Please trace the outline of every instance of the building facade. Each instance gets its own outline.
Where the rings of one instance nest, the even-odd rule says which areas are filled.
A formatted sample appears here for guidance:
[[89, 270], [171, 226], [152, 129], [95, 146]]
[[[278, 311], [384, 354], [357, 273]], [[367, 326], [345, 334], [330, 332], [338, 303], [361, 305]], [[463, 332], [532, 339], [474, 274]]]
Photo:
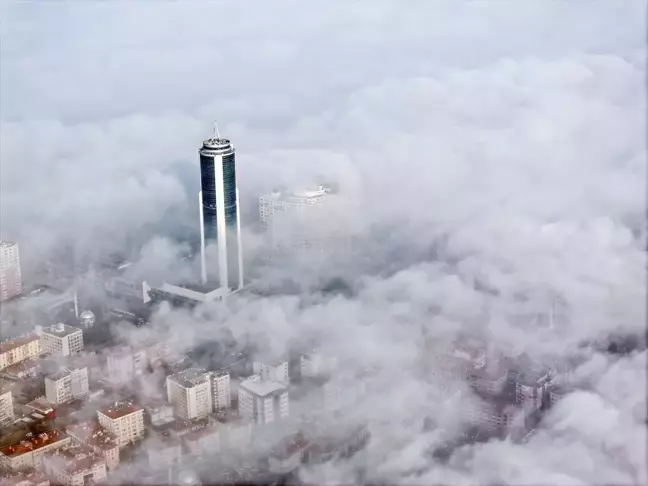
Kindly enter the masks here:
[[0, 427], [4, 426], [12, 422], [15, 417], [13, 403], [13, 396], [10, 384], [5, 382], [0, 379]]
[[182, 372], [167, 377], [166, 383], [167, 389], [167, 400], [174, 406], [174, 410], [177, 416], [182, 419], [189, 420], [204, 417], [212, 413], [213, 408], [212, 385], [213, 387], [211, 373], [200, 369], [191, 368]]
[[40, 334], [41, 343], [43, 351], [58, 356], [70, 356], [79, 353], [84, 349], [83, 334], [81, 329], [61, 323], [60, 323], [41, 329], [37, 329], [37, 334]]
[[145, 371], [147, 364], [147, 354], [145, 349], [138, 350], [126, 347], [111, 352], [107, 357], [107, 371], [109, 382], [121, 384], [131, 382], [135, 377], [141, 376]]
[[238, 408], [240, 416], [257, 424], [267, 424], [288, 417], [289, 413], [289, 394], [287, 385], [276, 381], [263, 380], [258, 375], [254, 375], [240, 383], [238, 393]]
[[85, 398], [89, 393], [89, 386], [88, 371], [87, 367], [81, 367], [77, 368], [65, 368], [54, 374], [45, 378], [46, 399], [53, 404], [58, 405], [77, 399]]
[[243, 287], [243, 261], [241, 241], [241, 226], [234, 145], [227, 139], [221, 138], [216, 127], [214, 135], [205, 141], [199, 151], [201, 176], [201, 189], [199, 197], [201, 240], [201, 268], [203, 284], [207, 280], [212, 269], [212, 262], [207, 261], [206, 246], [216, 242], [218, 250], [218, 274], [220, 286], [227, 289], [237, 289]]
[[22, 294], [22, 278], [18, 245], [17, 243], [6, 241], [0, 241], [0, 302]]
[[31, 334], [26, 336], [6, 341], [0, 344], [0, 370], [19, 363], [28, 359], [35, 358], [41, 354], [41, 348], [39, 335]]
[[106, 463], [102, 456], [95, 454], [92, 449], [84, 445], [76, 443], [72, 443], [52, 451], [49, 451], [44, 455], [42, 463], [44, 471], [50, 475], [55, 481], [55, 483], [65, 486], [85, 486], [93, 484], [100, 484], [107, 476], [107, 470]]
[[225, 371], [211, 372], [212, 390], [213, 410], [225, 410], [231, 408], [231, 389], [229, 372]]
[[70, 438], [57, 429], [54, 429], [39, 433], [13, 444], [4, 447], [0, 449], [0, 469], [12, 471], [21, 471], [38, 467], [41, 463], [43, 456], [46, 452], [66, 446], [71, 442]]
[[104, 408], [97, 412], [99, 424], [116, 436], [120, 448], [140, 440], [144, 438], [145, 433], [144, 422], [144, 409], [130, 402], [117, 402], [113, 406]]

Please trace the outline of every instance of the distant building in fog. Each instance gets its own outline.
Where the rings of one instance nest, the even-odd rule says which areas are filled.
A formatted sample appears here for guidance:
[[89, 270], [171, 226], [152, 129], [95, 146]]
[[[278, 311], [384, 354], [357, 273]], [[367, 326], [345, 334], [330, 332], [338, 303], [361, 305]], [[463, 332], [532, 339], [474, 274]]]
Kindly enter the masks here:
[[0, 302], [22, 294], [22, 277], [20, 263], [19, 251], [17, 243], [6, 241], [0, 241]]
[[263, 380], [270, 380], [279, 382], [285, 384], [289, 384], [289, 362], [282, 360], [270, 361], [266, 360], [266, 362], [254, 361], [253, 364], [253, 373], [258, 376]]
[[20, 337], [0, 343], [0, 371], [8, 367], [29, 359], [38, 357], [41, 353], [40, 338], [35, 334], [31, 334], [26, 336]]
[[2, 427], [9, 423], [13, 421], [14, 417], [13, 398], [11, 386], [11, 382], [6, 382], [0, 378], [0, 427]]

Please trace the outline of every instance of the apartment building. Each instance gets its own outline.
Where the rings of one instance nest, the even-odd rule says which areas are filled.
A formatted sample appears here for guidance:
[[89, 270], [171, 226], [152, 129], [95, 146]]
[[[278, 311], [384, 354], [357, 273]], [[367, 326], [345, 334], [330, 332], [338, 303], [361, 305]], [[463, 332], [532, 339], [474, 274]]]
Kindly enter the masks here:
[[134, 349], [129, 347], [125, 347], [111, 352], [107, 357], [107, 376], [109, 381], [116, 384], [122, 384], [130, 382], [135, 378], [144, 374], [147, 364], [147, 354], [146, 349]]
[[4, 475], [0, 475], [0, 486], [50, 486], [50, 480], [42, 471], [28, 470], [12, 473], [5, 473]]
[[34, 333], [29, 335], [5, 341], [0, 344], [0, 371], [8, 367], [22, 362], [26, 360], [38, 357], [41, 353], [40, 337]]
[[143, 439], [145, 434], [144, 421], [144, 409], [141, 407], [130, 402], [115, 402], [112, 406], [100, 409], [97, 413], [99, 424], [106, 429], [116, 435], [120, 449], [129, 444]]
[[97, 421], [87, 421], [68, 426], [65, 431], [72, 439], [91, 448], [94, 453], [104, 458], [107, 467], [109, 471], [113, 471], [118, 467], [120, 462], [119, 445], [117, 436], [103, 427]]
[[211, 373], [201, 369], [191, 368], [167, 377], [166, 383], [167, 391], [167, 400], [174, 406], [174, 410], [177, 416], [182, 419], [189, 420], [204, 417], [212, 413], [213, 409], [213, 399], [212, 392], [213, 386]]
[[24, 439], [13, 444], [0, 448], [0, 469], [4, 469], [12, 471], [22, 471], [40, 466], [43, 454], [49, 451], [63, 447], [71, 442], [71, 438], [57, 429], [52, 429], [45, 432], [31, 435], [26, 435]]
[[70, 356], [79, 353], [84, 349], [83, 334], [81, 329], [61, 323], [43, 328], [37, 328], [37, 334], [40, 334], [42, 348], [44, 352], [50, 353], [56, 356]]
[[0, 379], [0, 427], [4, 426], [12, 422], [15, 419], [13, 403], [12, 383], [6, 380]]
[[56, 373], [45, 378], [46, 399], [53, 404], [57, 405], [84, 398], [88, 396], [89, 392], [89, 386], [88, 371], [87, 367], [81, 367], [79, 368], [64, 368]]
[[44, 471], [54, 479], [56, 483], [65, 486], [84, 486], [94, 484], [100, 484], [107, 476], [107, 472], [106, 463], [103, 457], [94, 453], [91, 448], [81, 444], [75, 443], [71, 443], [63, 447], [45, 453], [43, 457], [42, 464]]
[[225, 371], [211, 372], [213, 410], [220, 410], [229, 409], [231, 406], [231, 389], [229, 372]]
[[277, 381], [263, 380], [259, 375], [254, 375], [240, 383], [238, 393], [238, 408], [240, 416], [250, 420], [257, 424], [265, 424], [277, 421], [288, 416], [289, 412], [289, 406], [288, 385]]
[[19, 253], [18, 245], [14, 242], [4, 241], [0, 241], [0, 302], [5, 301], [13, 297], [19, 296], [22, 292], [22, 278]]

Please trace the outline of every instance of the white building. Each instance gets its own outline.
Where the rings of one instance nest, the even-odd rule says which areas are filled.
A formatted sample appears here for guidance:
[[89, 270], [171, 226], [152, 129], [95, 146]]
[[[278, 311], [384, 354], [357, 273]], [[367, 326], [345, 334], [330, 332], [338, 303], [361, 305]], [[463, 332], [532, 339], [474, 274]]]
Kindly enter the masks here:
[[6, 241], [0, 241], [0, 302], [22, 294], [22, 279], [19, 252], [17, 243]]
[[76, 354], [80, 352], [84, 349], [83, 334], [81, 329], [61, 323], [44, 328], [37, 328], [36, 332], [40, 335], [42, 348], [44, 352], [59, 356], [68, 356]]
[[130, 402], [117, 402], [113, 406], [104, 408], [98, 411], [98, 420], [100, 425], [117, 436], [117, 439], [121, 449], [128, 444], [141, 440], [144, 436], [144, 409]]
[[289, 383], [289, 365], [288, 361], [280, 360], [272, 362], [268, 361], [264, 362], [256, 361], [253, 362], [253, 373], [259, 376], [261, 380], [276, 381], [288, 385]]
[[187, 420], [204, 417], [212, 413], [213, 409], [212, 384], [211, 373], [200, 369], [192, 368], [173, 375], [168, 376], [166, 381], [167, 391], [167, 398], [169, 403], [173, 404], [176, 415], [181, 418]]
[[32, 436], [13, 444], [4, 447], [0, 449], [0, 469], [15, 471], [20, 471], [34, 468], [40, 464], [43, 454], [47, 452], [64, 446], [69, 444], [72, 439], [57, 429], [53, 429]]
[[258, 375], [254, 375], [240, 383], [238, 393], [238, 408], [240, 416], [246, 419], [252, 420], [255, 424], [264, 424], [273, 422], [289, 416], [289, 397], [287, 385], [276, 381], [262, 380]]
[[76, 441], [90, 447], [94, 453], [103, 457], [109, 471], [113, 471], [118, 467], [120, 462], [119, 445], [117, 436], [100, 425], [95, 421], [88, 421], [70, 425], [66, 429], [66, 433]]
[[231, 406], [231, 398], [230, 377], [229, 372], [225, 371], [211, 372], [212, 390], [213, 410], [229, 409]]
[[56, 483], [66, 486], [85, 486], [91, 484], [100, 484], [107, 476], [106, 461], [102, 456], [95, 454], [91, 448], [77, 443], [78, 444], [70, 444], [52, 451], [48, 451], [44, 456], [42, 461], [43, 469], [54, 479]]
[[0, 427], [11, 423], [14, 419], [13, 397], [10, 382], [6, 382], [0, 379]]
[[8, 367], [29, 359], [38, 357], [41, 353], [40, 339], [38, 335], [33, 334], [17, 338], [0, 343], [0, 371]]
[[336, 197], [324, 185], [320, 185], [315, 188], [288, 192], [276, 191], [259, 197], [259, 210], [262, 227], [268, 232], [272, 246], [276, 248], [297, 250], [314, 248], [322, 250], [328, 248], [328, 243], [333, 242], [339, 243], [341, 235], [334, 230], [340, 229], [336, 218], [336, 225], [331, 225], [328, 217]]
[[329, 374], [335, 369], [337, 362], [335, 358], [324, 355], [317, 351], [313, 351], [311, 352], [300, 356], [300, 371], [302, 377], [314, 377]]
[[81, 367], [77, 368], [65, 368], [54, 374], [45, 378], [46, 397], [49, 402], [56, 405], [83, 398], [89, 394], [89, 388], [88, 371], [87, 367]]
[[147, 365], [147, 356], [146, 349], [139, 350], [128, 347], [124, 347], [110, 352], [107, 357], [107, 368], [108, 380], [113, 383], [122, 384], [130, 382], [136, 377], [143, 375]]

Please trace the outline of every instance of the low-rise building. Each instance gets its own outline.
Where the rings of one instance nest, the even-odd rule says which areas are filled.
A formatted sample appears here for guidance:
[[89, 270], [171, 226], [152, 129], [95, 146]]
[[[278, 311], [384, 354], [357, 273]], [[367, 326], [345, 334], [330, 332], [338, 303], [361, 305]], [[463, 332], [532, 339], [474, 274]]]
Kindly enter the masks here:
[[20, 471], [40, 466], [42, 455], [48, 451], [60, 448], [69, 444], [71, 440], [71, 438], [57, 429], [52, 429], [45, 432], [31, 435], [27, 434], [24, 439], [18, 442], [4, 447], [0, 449], [0, 468], [12, 471]]
[[87, 397], [89, 392], [89, 388], [88, 371], [87, 367], [81, 367], [79, 368], [63, 368], [56, 373], [45, 378], [46, 397], [48, 401], [55, 405], [66, 403], [76, 399], [81, 399]]
[[44, 473], [31, 469], [14, 473], [4, 472], [0, 472], [0, 486], [50, 486], [50, 481]]
[[56, 356], [70, 356], [79, 353], [84, 349], [83, 334], [81, 329], [61, 323], [43, 328], [37, 328], [36, 333], [40, 335], [40, 340], [43, 351]]
[[305, 436], [300, 432], [283, 440], [272, 450], [268, 460], [269, 470], [275, 474], [287, 474], [299, 468], [304, 459], [309, 443]]
[[269, 361], [271, 360], [263, 361], [253, 361], [253, 373], [261, 378], [261, 380], [274, 381], [288, 385], [289, 383], [289, 363], [287, 360], [279, 359], [280, 360]]
[[42, 353], [39, 336], [35, 334], [29, 334], [29, 335], [5, 341], [0, 344], [0, 370], [19, 363], [28, 359], [36, 358]]
[[66, 486], [82, 486], [101, 483], [107, 476], [107, 472], [106, 463], [103, 457], [94, 453], [91, 448], [80, 444], [70, 444], [63, 447], [48, 452], [44, 455], [42, 463], [44, 470], [54, 479], [56, 483]]
[[120, 460], [119, 443], [117, 436], [100, 425], [95, 421], [87, 421], [67, 426], [66, 433], [76, 441], [90, 447], [94, 453], [103, 457], [109, 471], [115, 470], [119, 465]]
[[97, 412], [98, 420], [100, 425], [116, 435], [120, 448], [140, 440], [144, 438], [145, 434], [144, 421], [144, 409], [131, 402], [124, 401], [114, 403], [113, 405], [102, 409]]

